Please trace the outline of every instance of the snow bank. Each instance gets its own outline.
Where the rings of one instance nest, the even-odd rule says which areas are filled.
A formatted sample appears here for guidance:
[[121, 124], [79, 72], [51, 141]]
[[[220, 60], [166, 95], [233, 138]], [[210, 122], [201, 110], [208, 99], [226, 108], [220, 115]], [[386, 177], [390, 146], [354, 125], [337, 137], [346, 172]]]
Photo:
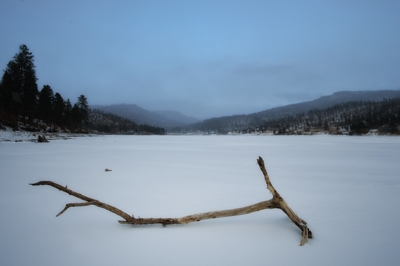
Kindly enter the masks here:
[[64, 133], [58, 132], [60, 133], [48, 133], [38, 132], [18, 131], [14, 131], [10, 128], [6, 126], [6, 130], [0, 130], [0, 142], [25, 142], [29, 141], [32, 142], [37, 142], [38, 136], [41, 135], [45, 135], [47, 139], [51, 140], [64, 139], [68, 139], [85, 136], [92, 136], [94, 135], [84, 134], [80, 134]]
[[7, 127], [6, 130], [0, 130], [0, 142], [9, 141], [15, 142], [30, 141], [37, 139], [36, 134], [30, 132], [20, 131], [13, 131], [12, 129]]
[[[251, 265], [400, 265], [398, 218], [400, 214], [400, 137], [296, 136], [103, 136], [52, 141], [44, 145], [31, 142], [0, 142], [0, 240], [0, 265]], [[42, 180], [52, 180], [76, 191], [118, 207], [130, 214], [142, 217], [177, 217], [202, 212], [244, 206], [271, 198], [256, 162], [257, 156], [262, 156], [275, 187], [299, 216], [307, 221], [316, 238], [299, 248], [300, 232], [280, 210], [266, 210], [248, 215], [204, 221], [187, 225], [162, 226], [156, 225], [135, 227], [117, 224], [118, 217], [94, 206], [71, 209], [59, 217], [54, 217], [68, 203], [81, 201], [51, 187], [32, 187], [27, 184]], [[106, 167], [113, 171], [105, 172]]]

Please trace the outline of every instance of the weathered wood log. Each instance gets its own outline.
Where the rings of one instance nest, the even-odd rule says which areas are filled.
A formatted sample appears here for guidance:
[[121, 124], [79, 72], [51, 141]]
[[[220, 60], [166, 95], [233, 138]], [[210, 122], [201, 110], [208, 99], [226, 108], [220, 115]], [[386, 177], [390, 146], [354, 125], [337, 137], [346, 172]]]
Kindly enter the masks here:
[[33, 186], [47, 185], [58, 189], [66, 193], [85, 201], [81, 203], [68, 203], [63, 210], [57, 214], [57, 217], [64, 213], [69, 207], [81, 207], [93, 205], [107, 210], [125, 219], [118, 222], [124, 224], [138, 225], [155, 224], [161, 224], [164, 226], [171, 224], [187, 224], [193, 222], [204, 220], [241, 215], [247, 214], [265, 209], [281, 209], [289, 218], [302, 232], [301, 246], [308, 242], [308, 239], [312, 239], [312, 233], [307, 226], [307, 223], [294, 213], [294, 212], [276, 190], [273, 186], [266, 170], [263, 159], [260, 156], [257, 162], [263, 174], [268, 189], [271, 193], [273, 197], [269, 200], [260, 202], [255, 204], [240, 208], [219, 211], [215, 211], [190, 215], [179, 218], [137, 218], [126, 213], [115, 207], [97, 200], [88, 197], [67, 188], [51, 181], [41, 181], [31, 184]]

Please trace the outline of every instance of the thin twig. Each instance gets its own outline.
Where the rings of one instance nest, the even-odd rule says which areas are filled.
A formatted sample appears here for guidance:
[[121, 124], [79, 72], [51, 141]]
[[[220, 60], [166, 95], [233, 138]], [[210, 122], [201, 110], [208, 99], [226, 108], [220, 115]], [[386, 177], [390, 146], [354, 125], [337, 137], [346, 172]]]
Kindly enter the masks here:
[[76, 203], [72, 203], [66, 204], [65, 208], [55, 216], [57, 217], [64, 213], [68, 208], [73, 207], [80, 207], [92, 205], [96, 205], [94, 203], [97, 201], [89, 201], [91, 202]]

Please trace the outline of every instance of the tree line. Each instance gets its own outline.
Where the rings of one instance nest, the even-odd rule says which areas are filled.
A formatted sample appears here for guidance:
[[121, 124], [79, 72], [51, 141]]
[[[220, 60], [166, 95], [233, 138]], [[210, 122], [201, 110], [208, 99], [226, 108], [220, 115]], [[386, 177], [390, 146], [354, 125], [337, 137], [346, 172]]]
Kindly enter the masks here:
[[298, 114], [293, 116], [288, 116], [280, 119], [276, 119], [265, 122], [261, 125], [262, 129], [272, 131], [276, 134], [292, 134], [298, 132], [306, 132], [312, 129], [327, 131], [334, 133], [345, 131], [356, 135], [368, 133], [371, 129], [375, 129], [384, 134], [399, 134], [400, 118], [400, 98], [394, 98], [392, 99], [386, 99], [377, 102], [369, 101], [352, 101], [336, 105], [332, 107], [324, 109], [314, 109], [307, 112]]
[[0, 85], [0, 114], [3, 122], [15, 128], [18, 128], [18, 122], [22, 122], [25, 124], [34, 124], [38, 125], [40, 121], [48, 125], [72, 128], [80, 128], [83, 121], [87, 121], [89, 110], [88, 99], [83, 95], [79, 96], [76, 103], [72, 104], [70, 100], [64, 100], [60, 93], [54, 92], [50, 85], [44, 85], [40, 91], [38, 89], [37, 80], [34, 62], [34, 56], [25, 44], [19, 46], [19, 51], [8, 63], [2, 77]]
[[125, 134], [165, 134], [165, 129], [146, 125], [138, 125], [132, 121], [110, 114], [106, 114], [89, 108], [88, 100], [85, 95], [81, 95], [77, 98], [77, 102], [73, 104], [69, 99], [64, 100], [60, 93], [54, 91], [50, 85], [44, 85], [40, 91], [38, 89], [37, 80], [34, 62], [34, 57], [25, 44], [19, 46], [19, 52], [10, 60], [5, 69], [0, 83], [0, 129], [2, 124], [9, 126], [15, 129], [21, 128], [20, 124], [23, 123], [24, 127], [22, 129], [35, 131], [40, 130], [46, 130], [49, 126], [51, 131], [60, 128], [65, 131], [67, 129], [72, 132], [86, 132], [88, 129], [106, 133]]
[[333, 134], [337, 133], [346, 132], [350, 134], [365, 134], [374, 128], [383, 134], [400, 134], [400, 98], [391, 98], [380, 101], [351, 101], [335, 105], [331, 107], [323, 109], [313, 109], [306, 112], [302, 112], [292, 115], [286, 115], [282, 114], [277, 117], [263, 117], [247, 115], [241, 115], [222, 118], [218, 118], [210, 119], [201, 123], [194, 124], [184, 129], [176, 129], [182, 132], [203, 132], [225, 134], [229, 132], [245, 133], [258, 132], [272, 132], [275, 134], [302, 134], [303, 132], [318, 131], [325, 131]]
[[139, 125], [132, 121], [128, 119], [106, 112], [96, 109], [89, 109], [89, 117], [87, 125], [90, 130], [106, 133], [109, 134], [153, 134], [162, 135], [166, 134], [165, 128], [156, 127], [143, 124]]

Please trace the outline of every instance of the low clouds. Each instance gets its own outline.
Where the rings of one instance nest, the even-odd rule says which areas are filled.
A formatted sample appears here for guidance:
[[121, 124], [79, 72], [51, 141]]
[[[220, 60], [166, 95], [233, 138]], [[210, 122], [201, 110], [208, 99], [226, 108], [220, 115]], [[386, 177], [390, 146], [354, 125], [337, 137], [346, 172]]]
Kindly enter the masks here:
[[235, 74], [245, 76], [256, 76], [260, 75], [265, 76], [274, 76], [286, 73], [291, 71], [292, 67], [285, 65], [263, 65], [259, 63], [248, 63], [246, 64], [242, 64], [235, 67], [234, 68], [232, 72]]
[[26, 1], [6, 1], [0, 10], [0, 30], [2, 38], [0, 45], [0, 66], [2, 70], [17, 51], [19, 45], [25, 43], [34, 54], [40, 88], [45, 84], [49, 84], [65, 98], [75, 99], [80, 94], [86, 95], [91, 104], [133, 103], [147, 109], [158, 110], [175, 110], [202, 119], [216, 116], [251, 113], [282, 105], [310, 100], [342, 90], [400, 89], [400, 32], [397, 27], [400, 23], [400, 1], [369, 1], [358, 3], [335, 1], [235, 1], [231, 3], [224, 1], [150, 1], [135, 2], [117, 1], [101, 2], [89, 0], [82, 2], [66, 1], [54, 4]]

